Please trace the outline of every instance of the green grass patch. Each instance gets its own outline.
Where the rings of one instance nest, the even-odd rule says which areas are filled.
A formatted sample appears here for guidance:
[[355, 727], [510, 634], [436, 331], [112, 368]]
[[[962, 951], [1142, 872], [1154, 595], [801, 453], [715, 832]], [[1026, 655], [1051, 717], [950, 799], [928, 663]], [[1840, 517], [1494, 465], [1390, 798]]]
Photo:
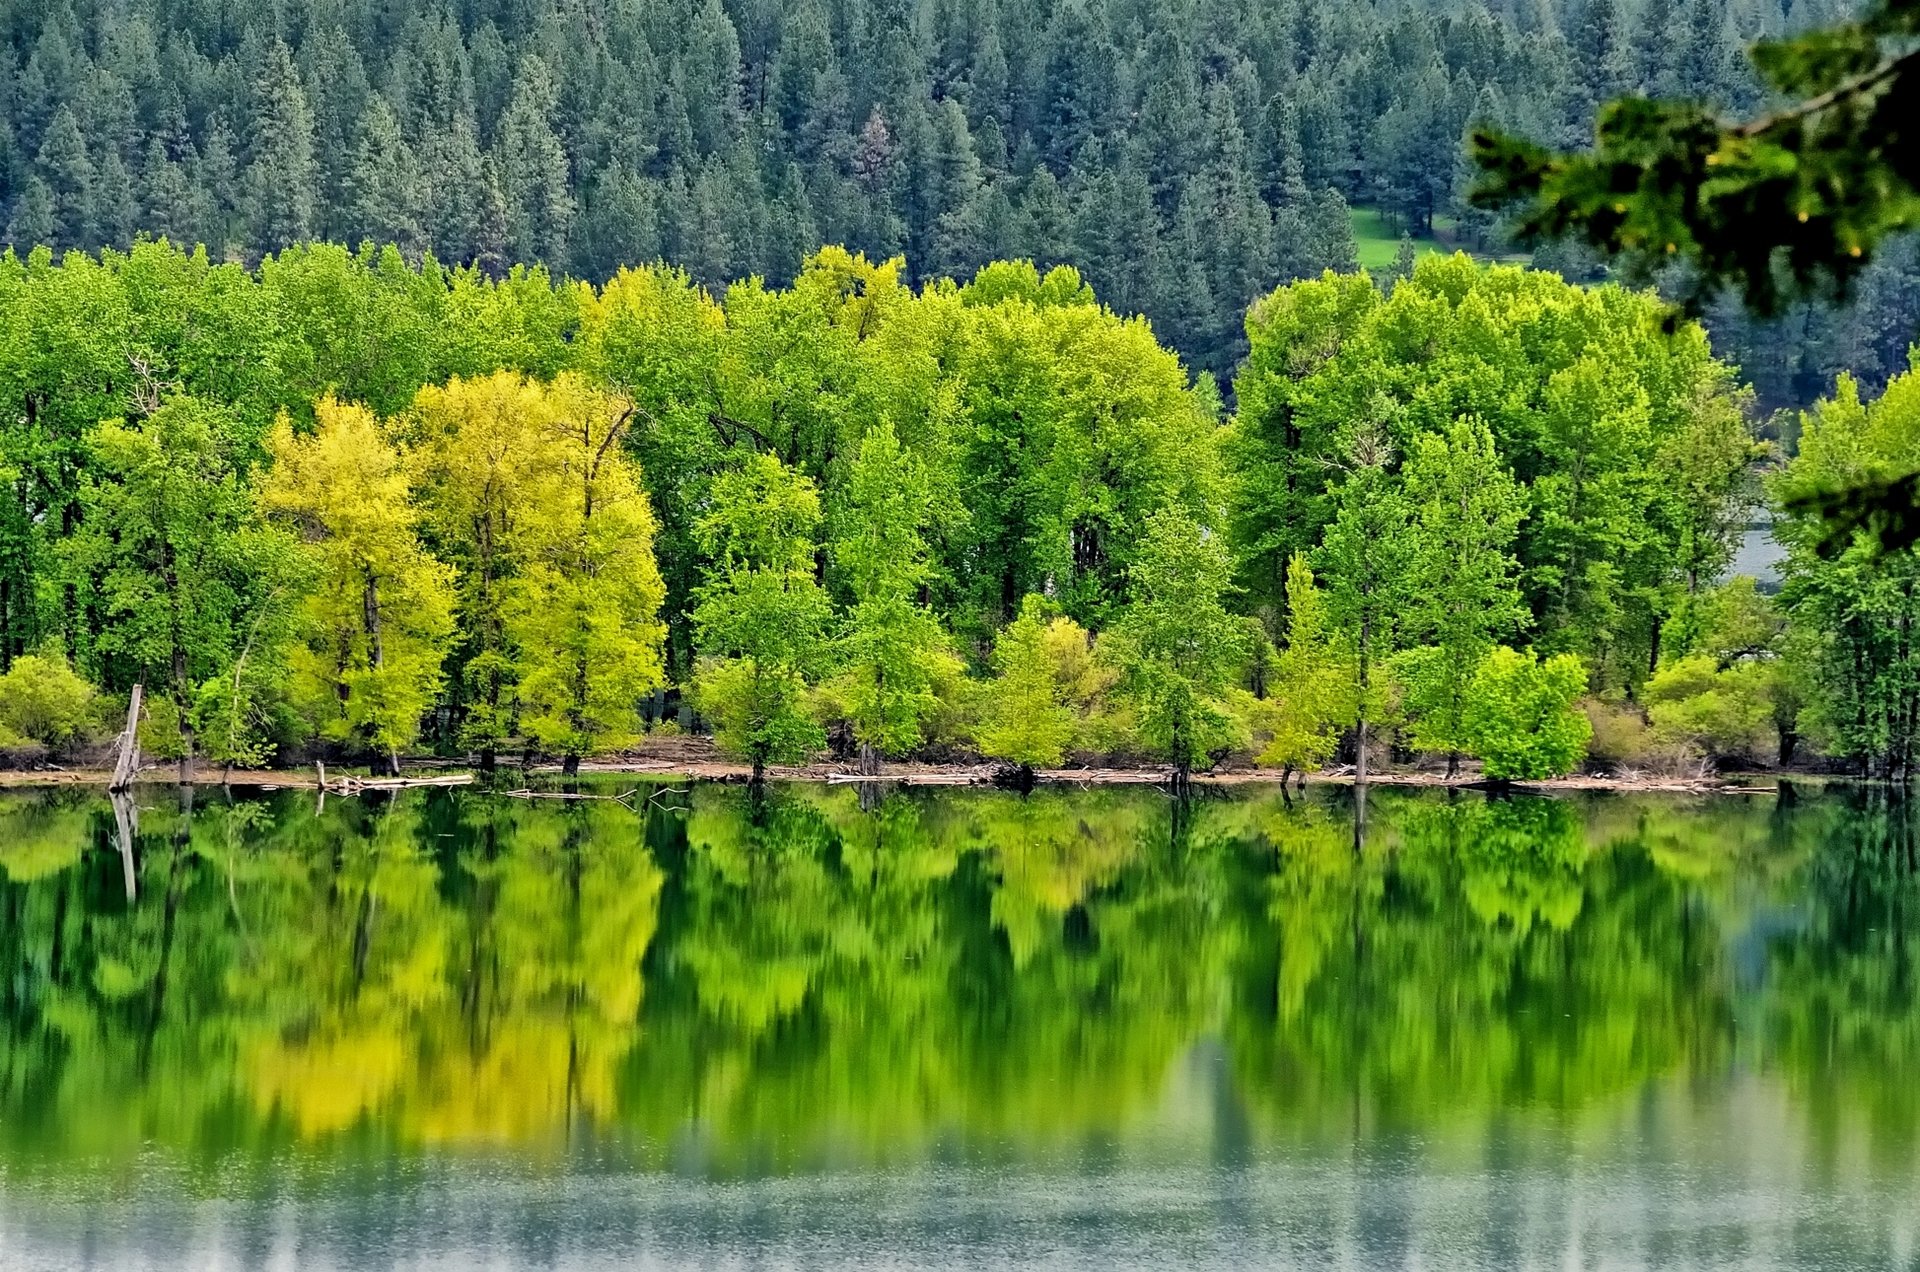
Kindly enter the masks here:
[[[1396, 261], [1401, 236], [1375, 208], [1353, 207], [1350, 211], [1350, 219], [1355, 240], [1359, 265], [1371, 272], [1389, 269]], [[1431, 252], [1449, 254], [1457, 249], [1455, 244], [1444, 240], [1453, 234], [1456, 228], [1453, 218], [1435, 216], [1434, 227], [1439, 236], [1415, 236], [1413, 240], [1416, 256]], [[1483, 263], [1498, 262], [1525, 265], [1531, 260], [1529, 254], [1513, 252], [1494, 255], [1470, 250], [1474, 259]]]
[[[1384, 217], [1376, 209], [1355, 207], [1350, 209], [1351, 225], [1356, 242], [1359, 265], [1371, 272], [1392, 267], [1398, 253], [1401, 233], [1390, 228]], [[1448, 248], [1432, 237], [1415, 237], [1413, 241], [1416, 255], [1432, 252], [1448, 252]]]

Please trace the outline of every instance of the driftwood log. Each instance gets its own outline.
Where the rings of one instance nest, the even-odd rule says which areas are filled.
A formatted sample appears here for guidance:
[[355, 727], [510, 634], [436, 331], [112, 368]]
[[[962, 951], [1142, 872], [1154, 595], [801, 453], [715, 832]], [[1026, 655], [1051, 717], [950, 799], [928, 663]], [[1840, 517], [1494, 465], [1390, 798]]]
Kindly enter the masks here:
[[138, 768], [138, 748], [137, 729], [143, 701], [143, 685], [137, 682], [132, 689], [126, 727], [118, 740], [116, 762], [108, 787], [109, 792], [121, 792], [130, 788]]

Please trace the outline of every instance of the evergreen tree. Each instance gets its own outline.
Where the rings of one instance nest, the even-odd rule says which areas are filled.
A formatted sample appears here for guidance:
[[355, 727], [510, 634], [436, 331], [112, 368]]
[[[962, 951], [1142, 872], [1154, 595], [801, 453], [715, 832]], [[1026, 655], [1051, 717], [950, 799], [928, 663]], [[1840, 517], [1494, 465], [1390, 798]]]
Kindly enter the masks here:
[[35, 161], [36, 175], [51, 197], [51, 231], [46, 240], [59, 247], [92, 247], [97, 230], [94, 218], [96, 171], [78, 121], [71, 109], [63, 105], [54, 115]]
[[276, 38], [268, 47], [253, 86], [254, 101], [245, 178], [252, 242], [263, 249], [275, 250], [310, 238], [315, 231], [320, 175], [315, 155], [316, 139], [312, 111], [286, 45]]
[[538, 57], [527, 57], [521, 64], [510, 103], [500, 122], [492, 154], [494, 172], [506, 210], [506, 243], [509, 250], [522, 258], [561, 264], [568, 260], [567, 245], [574, 214], [566, 155], [551, 125], [555, 96], [548, 67]]
[[398, 120], [383, 99], [375, 97], [362, 119], [354, 147], [354, 156], [343, 182], [343, 193], [351, 206], [347, 219], [351, 234], [393, 243], [409, 254], [417, 254], [425, 245], [425, 236], [416, 212], [422, 202], [417, 161], [400, 131]]

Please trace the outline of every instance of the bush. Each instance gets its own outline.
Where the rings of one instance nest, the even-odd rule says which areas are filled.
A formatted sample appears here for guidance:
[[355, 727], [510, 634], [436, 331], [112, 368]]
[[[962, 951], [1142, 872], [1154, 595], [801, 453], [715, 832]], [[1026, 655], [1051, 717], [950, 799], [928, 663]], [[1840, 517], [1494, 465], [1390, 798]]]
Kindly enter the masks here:
[[8, 673], [0, 678], [0, 729], [53, 749], [66, 746], [85, 733], [96, 691], [90, 684], [72, 671], [63, 657], [56, 653], [19, 656]]
[[1634, 704], [1589, 697], [1580, 704], [1593, 730], [1587, 753], [1588, 762], [1607, 769], [1632, 768], [1677, 775], [1691, 770], [1700, 761], [1700, 753], [1689, 745], [1664, 739], [1650, 726], [1644, 713]]
[[1587, 716], [1575, 705], [1586, 687], [1586, 669], [1577, 657], [1566, 653], [1545, 660], [1502, 646], [1491, 651], [1477, 668], [1467, 690], [1463, 713], [1463, 729], [1473, 752], [1481, 757], [1487, 777], [1504, 780], [1534, 780], [1567, 774], [1580, 764], [1593, 731]]
[[1767, 663], [1746, 662], [1721, 670], [1710, 655], [1691, 655], [1661, 668], [1646, 684], [1643, 692], [1654, 734], [1662, 741], [1695, 747], [1715, 756], [1756, 757], [1767, 752], [1774, 721], [1773, 670]]

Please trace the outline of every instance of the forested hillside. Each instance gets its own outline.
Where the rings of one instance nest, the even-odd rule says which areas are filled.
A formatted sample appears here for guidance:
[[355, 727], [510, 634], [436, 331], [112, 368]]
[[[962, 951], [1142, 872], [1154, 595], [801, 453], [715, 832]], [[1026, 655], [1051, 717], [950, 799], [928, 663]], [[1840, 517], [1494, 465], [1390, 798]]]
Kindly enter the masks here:
[[[713, 287], [752, 274], [783, 284], [819, 243], [842, 243], [877, 260], [904, 253], [912, 280], [969, 275], [993, 258], [1074, 264], [1116, 311], [1149, 315], [1159, 337], [1225, 383], [1244, 350], [1244, 306], [1280, 282], [1353, 263], [1349, 208], [1377, 209], [1388, 229], [1498, 251], [1494, 227], [1463, 210], [1462, 132], [1488, 118], [1551, 143], [1578, 144], [1599, 101], [1624, 90], [1698, 95], [1746, 110], [1757, 96], [1740, 48], [1757, 35], [1831, 19], [1839, 0], [1551, 0], [1541, 4], [1349, 4], [1331, 0], [1092, 0], [1086, 3], [968, 0], [460, 0], [448, 4], [313, 0], [273, 6], [167, 0], [9, 4], [0, 18], [0, 221], [14, 245], [123, 246], [143, 231], [247, 261], [305, 239], [395, 241], [407, 255], [499, 271], [519, 261], [602, 282], [620, 266], [664, 257]], [[1920, 274], [1909, 251], [1893, 251], [1868, 280], [1860, 315], [1792, 317], [1758, 329], [1730, 311], [1714, 323], [1722, 348], [1754, 377], [1764, 405], [1808, 402], [1844, 367], [1873, 387], [1899, 366], [1920, 305]], [[1552, 260], [1578, 278], [1591, 273], [1581, 260]]]

